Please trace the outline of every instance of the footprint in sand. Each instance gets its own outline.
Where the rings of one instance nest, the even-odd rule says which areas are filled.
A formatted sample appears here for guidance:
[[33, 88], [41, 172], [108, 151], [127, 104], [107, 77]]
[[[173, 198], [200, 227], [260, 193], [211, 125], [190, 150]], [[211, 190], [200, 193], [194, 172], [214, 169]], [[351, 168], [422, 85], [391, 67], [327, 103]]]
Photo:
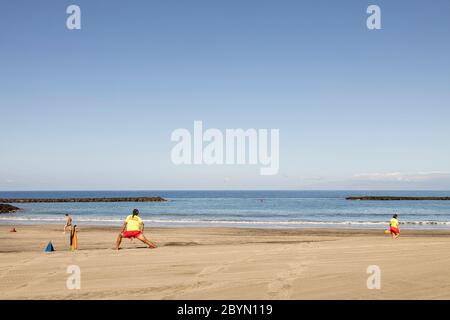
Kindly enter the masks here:
[[181, 294], [201, 288], [204, 289], [208, 287], [215, 287], [214, 275], [223, 272], [228, 269], [233, 265], [245, 261], [251, 261], [254, 256], [230, 261], [220, 265], [214, 265], [205, 267], [199, 272], [187, 283], [182, 284], [178, 287], [181, 287], [173, 293], [162, 298], [165, 299], [173, 299]]
[[290, 263], [286, 269], [276, 274], [275, 279], [271, 281], [268, 285], [268, 289], [267, 293], [270, 299], [286, 299], [290, 298], [292, 291], [292, 287], [294, 280], [301, 276], [304, 272], [306, 268], [306, 263]]

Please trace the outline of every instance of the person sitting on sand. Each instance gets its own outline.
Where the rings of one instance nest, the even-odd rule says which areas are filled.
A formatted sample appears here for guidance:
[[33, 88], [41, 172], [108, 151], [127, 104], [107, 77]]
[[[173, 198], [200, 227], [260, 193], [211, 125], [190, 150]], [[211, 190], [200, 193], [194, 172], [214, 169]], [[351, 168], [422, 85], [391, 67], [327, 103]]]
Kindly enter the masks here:
[[399, 222], [397, 218], [399, 216], [396, 214], [394, 214], [392, 219], [390, 221], [390, 230], [392, 239], [397, 239], [399, 236]]
[[118, 236], [116, 243], [116, 250], [119, 250], [122, 238], [127, 238], [129, 239], [136, 238], [148, 245], [149, 248], [157, 248], [156, 244], [146, 239], [143, 233], [144, 229], [144, 224], [142, 220], [139, 216], [139, 210], [134, 208], [132, 215], [127, 216], [125, 221], [121, 232]]
[[64, 229], [64, 233], [66, 233], [66, 229], [67, 229], [68, 227], [69, 229], [72, 224], [72, 218], [69, 214], [65, 214], [66, 224], [65, 222]]

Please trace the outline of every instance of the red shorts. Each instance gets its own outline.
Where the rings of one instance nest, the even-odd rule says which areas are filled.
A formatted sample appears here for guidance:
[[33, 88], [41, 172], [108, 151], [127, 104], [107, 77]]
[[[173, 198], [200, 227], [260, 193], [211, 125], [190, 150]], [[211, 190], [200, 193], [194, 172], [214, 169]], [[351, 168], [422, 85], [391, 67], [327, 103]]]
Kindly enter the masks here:
[[394, 227], [390, 227], [390, 228], [391, 233], [395, 233], [393, 234], [397, 235], [399, 234], [399, 229]]
[[135, 238], [142, 234], [142, 232], [140, 231], [126, 231], [121, 233], [122, 237], [129, 238], [129, 239], [131, 238]]

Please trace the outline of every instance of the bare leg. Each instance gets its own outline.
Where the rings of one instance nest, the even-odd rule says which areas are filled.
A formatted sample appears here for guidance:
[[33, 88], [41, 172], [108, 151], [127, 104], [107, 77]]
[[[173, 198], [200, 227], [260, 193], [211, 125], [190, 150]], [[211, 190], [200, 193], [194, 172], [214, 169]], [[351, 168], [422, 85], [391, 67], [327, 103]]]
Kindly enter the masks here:
[[144, 235], [142, 234], [141, 234], [136, 238], [148, 245], [149, 248], [157, 248], [156, 244], [146, 239]]
[[120, 245], [122, 240], [122, 236], [121, 232], [118, 236], [117, 240], [116, 241], [116, 250], [119, 250], [120, 249]]

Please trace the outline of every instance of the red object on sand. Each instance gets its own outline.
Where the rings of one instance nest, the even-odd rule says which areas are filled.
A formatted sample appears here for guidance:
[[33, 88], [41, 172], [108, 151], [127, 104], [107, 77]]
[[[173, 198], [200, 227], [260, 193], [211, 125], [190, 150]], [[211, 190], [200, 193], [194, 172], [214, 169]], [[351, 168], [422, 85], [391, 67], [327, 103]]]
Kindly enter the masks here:
[[140, 231], [126, 231], [122, 233], [122, 236], [129, 239], [135, 238], [139, 236], [139, 235], [143, 233]]
[[15, 228], [13, 228], [9, 231], [12, 232], [17, 232]]
[[399, 233], [399, 229], [394, 227], [390, 227], [390, 232], [395, 233], [393, 234], [398, 235]]

